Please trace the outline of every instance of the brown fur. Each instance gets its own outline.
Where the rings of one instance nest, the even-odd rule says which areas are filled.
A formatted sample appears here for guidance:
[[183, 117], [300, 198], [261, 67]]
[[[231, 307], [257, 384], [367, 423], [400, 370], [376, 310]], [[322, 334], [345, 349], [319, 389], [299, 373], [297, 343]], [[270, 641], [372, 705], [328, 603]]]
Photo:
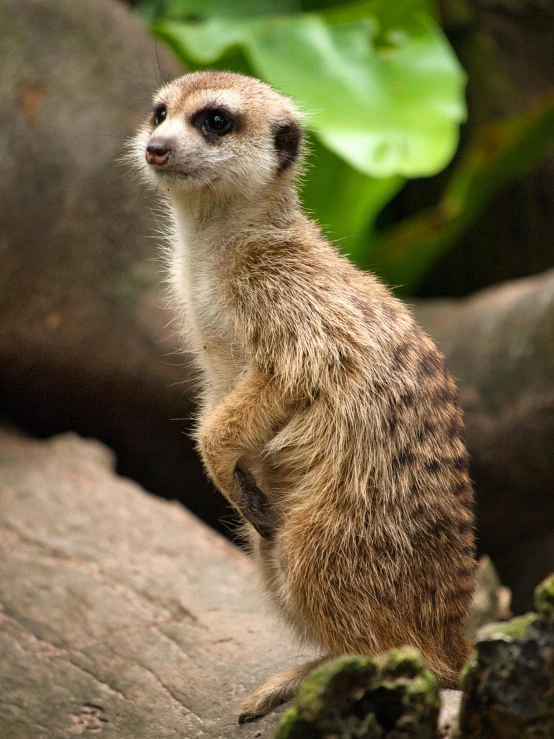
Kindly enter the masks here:
[[[188, 75], [162, 89], [158, 98], [167, 104], [167, 120], [155, 129], [147, 122], [133, 144], [144, 168], [144, 150], [149, 141], [170, 141], [172, 152], [168, 168], [155, 171], [156, 181], [168, 191], [175, 227], [169, 240], [169, 264], [188, 339], [197, 353], [203, 388], [197, 435], [199, 449], [211, 479], [239, 510], [245, 510], [235, 472], [238, 465], [265, 495], [278, 525], [266, 539], [249, 526], [252, 548], [272, 603], [296, 634], [328, 656], [354, 652], [371, 655], [406, 643], [418, 647], [445, 687], [456, 688], [459, 671], [471, 651], [463, 630], [474, 587], [473, 495], [468, 473], [461, 414], [454, 385], [440, 353], [400, 301], [370, 273], [359, 271], [333, 248], [300, 209], [294, 183], [299, 160], [291, 164], [275, 150], [275, 126], [295, 126], [299, 115], [290, 101], [259, 81], [224, 72]], [[276, 675], [239, 706], [242, 716], [260, 715], [292, 696], [314, 662]], [[224, 104], [240, 123], [227, 135], [210, 141], [189, 123], [199, 109]]]

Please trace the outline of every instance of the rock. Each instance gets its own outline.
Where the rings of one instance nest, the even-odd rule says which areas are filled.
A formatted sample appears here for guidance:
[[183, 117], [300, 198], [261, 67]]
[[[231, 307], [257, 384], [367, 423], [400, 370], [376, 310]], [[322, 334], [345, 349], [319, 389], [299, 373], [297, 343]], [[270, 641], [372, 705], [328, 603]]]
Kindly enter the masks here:
[[355, 656], [346, 656], [327, 663], [315, 670], [301, 686], [295, 704], [283, 716], [275, 739], [325, 739], [332, 737], [339, 739], [398, 739], [410, 737], [421, 739], [436, 739], [440, 704], [440, 692], [436, 678], [424, 665], [417, 650], [405, 647], [397, 650], [392, 650], [374, 659]]
[[489, 557], [485, 555], [480, 558], [476, 575], [476, 588], [467, 626], [467, 635], [472, 642], [479, 628], [491, 622], [508, 619], [511, 614], [510, 610], [511, 594], [510, 589], [502, 585], [495, 567]]
[[554, 508], [551, 503], [554, 490], [554, 387], [554, 270], [536, 277], [515, 281], [491, 288], [461, 301], [427, 301], [415, 305], [416, 316], [446, 354], [450, 371], [457, 379], [466, 422], [468, 447], [471, 459], [471, 475], [476, 487], [480, 546], [495, 562], [503, 581], [512, 589], [515, 612], [530, 608], [533, 585], [554, 569]]
[[460, 734], [465, 739], [505, 739], [548, 738], [554, 736], [554, 598], [554, 574], [537, 589], [535, 607], [539, 613], [530, 613], [502, 624], [491, 624], [480, 631], [476, 646], [476, 652], [465, 667], [462, 679], [463, 695], [460, 717]]
[[157, 494], [180, 499], [212, 524], [229, 511], [221, 497], [212, 496], [191, 441], [184, 435], [192, 410], [190, 377], [170, 327], [171, 314], [165, 310], [157, 239], [151, 238], [158, 225], [152, 212], [153, 199], [140, 182], [127, 175], [127, 166], [118, 161], [127, 140], [150, 107], [151, 94], [165, 77], [174, 77], [182, 72], [165, 48], [156, 48], [149, 32], [125, 6], [115, 0], [0, 0], [0, 148], [3, 153], [0, 191], [0, 414], [39, 437], [70, 430], [101, 439], [116, 451], [120, 470]]
[[444, 690], [441, 694], [441, 708], [438, 725], [440, 739], [448, 739], [456, 737], [458, 733], [459, 721], [459, 714], [462, 697], [461, 690]]
[[77, 735], [97, 735], [107, 739], [218, 739], [272, 736], [279, 714], [239, 728], [233, 706], [268, 675], [294, 661], [286, 640], [273, 634], [252, 593], [253, 572], [246, 556], [180, 506], [148, 495], [135, 484], [112, 473], [113, 457], [101, 444], [67, 435], [43, 443], [1, 433], [0, 440], [0, 738], [5, 739], [72, 739]]

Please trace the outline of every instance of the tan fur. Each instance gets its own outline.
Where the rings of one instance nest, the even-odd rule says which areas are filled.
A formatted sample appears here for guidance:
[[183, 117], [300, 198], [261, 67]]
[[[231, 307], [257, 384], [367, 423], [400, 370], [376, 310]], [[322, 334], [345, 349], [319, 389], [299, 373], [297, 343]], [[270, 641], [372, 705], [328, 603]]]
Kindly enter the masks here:
[[[162, 89], [156, 99], [167, 104], [167, 119], [156, 128], [148, 121], [135, 140], [134, 151], [146, 171], [145, 148], [150, 141], [170, 141], [172, 154], [167, 166], [148, 173], [168, 195], [175, 227], [170, 238], [169, 262], [173, 287], [203, 378], [197, 437], [202, 458], [213, 482], [240, 511], [242, 504], [234, 470], [240, 466], [267, 498], [278, 523], [270, 539], [262, 538], [249, 526], [255, 558], [274, 606], [298, 636], [329, 656], [355, 652], [370, 655], [405, 643], [418, 647], [445, 687], [456, 687], [459, 670], [471, 651], [463, 630], [474, 587], [472, 487], [468, 478], [462, 419], [453, 382], [445, 368], [444, 359], [401, 302], [370, 273], [360, 271], [337, 252], [300, 208], [294, 183], [299, 163], [279, 168], [274, 133], [281, 124], [295, 126], [299, 116], [292, 102], [257, 80], [227, 73], [197, 73], [181, 78]], [[260, 715], [292, 696], [314, 662], [274, 677], [239, 706], [242, 715]], [[190, 122], [198, 109], [222, 105], [241, 118], [238, 129], [210, 143]]]

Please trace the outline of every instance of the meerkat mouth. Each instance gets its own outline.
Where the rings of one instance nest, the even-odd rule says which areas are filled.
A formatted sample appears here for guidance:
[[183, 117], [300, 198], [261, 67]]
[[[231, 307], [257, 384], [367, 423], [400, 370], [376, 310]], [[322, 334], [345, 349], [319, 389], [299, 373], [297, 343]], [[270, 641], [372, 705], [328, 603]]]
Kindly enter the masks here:
[[164, 144], [148, 142], [145, 152], [145, 159], [150, 170], [158, 178], [173, 181], [181, 179], [188, 179], [191, 173], [190, 170], [182, 168], [179, 163], [175, 163], [172, 148]]
[[194, 172], [180, 168], [175, 168], [167, 164], [162, 168], [155, 165], [149, 167], [155, 176], [157, 178], [166, 182], [177, 182], [180, 180], [184, 180], [189, 179], [194, 176]]

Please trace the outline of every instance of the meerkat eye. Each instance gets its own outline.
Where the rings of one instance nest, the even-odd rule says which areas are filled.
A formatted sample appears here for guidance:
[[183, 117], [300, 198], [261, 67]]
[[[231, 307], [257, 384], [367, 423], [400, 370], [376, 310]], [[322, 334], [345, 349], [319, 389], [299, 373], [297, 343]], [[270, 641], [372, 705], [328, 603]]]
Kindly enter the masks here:
[[159, 126], [167, 117], [167, 109], [164, 104], [160, 104], [155, 107], [153, 111], [153, 120], [154, 126]]
[[227, 133], [232, 129], [233, 124], [233, 120], [225, 111], [216, 109], [207, 111], [204, 120], [204, 125], [207, 131], [211, 133], [215, 133], [219, 135], [223, 135]]

